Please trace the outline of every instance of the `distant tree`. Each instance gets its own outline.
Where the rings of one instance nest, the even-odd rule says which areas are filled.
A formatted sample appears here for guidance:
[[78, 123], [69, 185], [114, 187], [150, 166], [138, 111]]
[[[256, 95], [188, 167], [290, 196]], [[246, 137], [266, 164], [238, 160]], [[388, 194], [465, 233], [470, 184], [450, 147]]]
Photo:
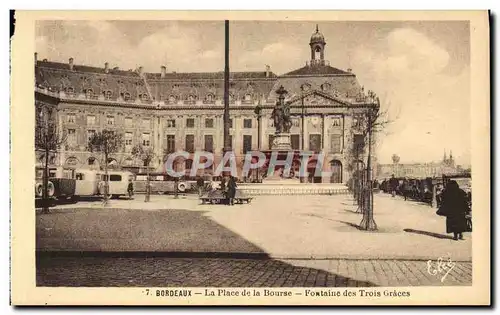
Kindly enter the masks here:
[[88, 150], [91, 152], [98, 152], [104, 155], [104, 169], [105, 173], [104, 190], [104, 195], [103, 204], [106, 205], [108, 201], [109, 185], [108, 166], [109, 160], [109, 156], [114, 153], [118, 152], [122, 149], [123, 137], [122, 135], [115, 132], [116, 131], [110, 130], [105, 129], [92, 135], [88, 142]]
[[132, 155], [143, 162], [143, 164], [146, 168], [147, 177], [146, 188], [145, 202], [149, 202], [150, 200], [151, 189], [150, 184], [150, 175], [149, 167], [151, 162], [155, 157], [156, 155], [153, 147], [145, 146], [138, 144], [132, 148]]
[[40, 107], [38, 110], [38, 114], [35, 121], [35, 149], [44, 152], [44, 166], [43, 181], [42, 210], [43, 213], [49, 213], [48, 185], [49, 171], [48, 164], [49, 166], [49, 156], [52, 154], [56, 154], [58, 149], [66, 142], [67, 136], [66, 132], [58, 128], [56, 118], [53, 117], [53, 109], [48, 107], [44, 108]]

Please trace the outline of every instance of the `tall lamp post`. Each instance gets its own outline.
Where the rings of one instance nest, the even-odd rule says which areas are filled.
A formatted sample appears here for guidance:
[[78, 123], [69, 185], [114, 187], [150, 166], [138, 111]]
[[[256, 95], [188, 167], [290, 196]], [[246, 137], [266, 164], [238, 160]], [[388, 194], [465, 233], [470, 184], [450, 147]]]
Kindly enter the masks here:
[[[305, 151], [305, 111], [304, 96], [304, 92], [302, 87], [301, 92], [301, 150], [304, 151]], [[304, 176], [300, 176], [300, 182], [305, 182], [306, 180]]]
[[223, 161], [225, 155], [230, 149], [231, 143], [230, 145], [229, 132], [230, 127], [229, 106], [229, 20], [225, 20], [225, 58], [224, 81], [224, 103], [223, 126], [223, 138], [224, 142], [223, 155]]
[[[262, 112], [261, 101], [259, 98], [259, 103], [256, 107], [254, 111], [257, 116], [257, 134], [258, 132], [257, 138], [257, 142], [258, 150], [260, 153], [261, 147], [261, 122]], [[257, 182], [261, 181], [260, 180], [260, 167], [256, 169], [257, 171]]]

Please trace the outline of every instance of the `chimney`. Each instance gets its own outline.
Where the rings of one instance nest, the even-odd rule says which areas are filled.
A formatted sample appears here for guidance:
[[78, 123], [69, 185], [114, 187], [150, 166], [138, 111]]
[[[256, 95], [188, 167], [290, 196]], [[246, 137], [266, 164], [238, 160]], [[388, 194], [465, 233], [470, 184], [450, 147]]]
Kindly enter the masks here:
[[164, 78], [166, 75], [166, 66], [161, 66], [161, 78]]
[[143, 71], [143, 67], [141, 66], [139, 66], [137, 72], [138, 70], [139, 75], [142, 75]]
[[351, 70], [353, 69], [349, 68], [348, 67], [347, 72], [351, 73], [353, 71]]
[[37, 64], [38, 54], [36, 51], [34, 54], [34, 58], [35, 66]]
[[266, 65], [266, 69], [265, 76], [268, 77], [270, 76], [270, 66], [268, 65]]
[[104, 68], [105, 73], [109, 73], [109, 64], [110, 63], [106, 62], [105, 61]]
[[69, 57], [69, 69], [72, 70], [73, 70], [74, 63], [73, 65], [74, 60], [72, 56], [70, 59]]

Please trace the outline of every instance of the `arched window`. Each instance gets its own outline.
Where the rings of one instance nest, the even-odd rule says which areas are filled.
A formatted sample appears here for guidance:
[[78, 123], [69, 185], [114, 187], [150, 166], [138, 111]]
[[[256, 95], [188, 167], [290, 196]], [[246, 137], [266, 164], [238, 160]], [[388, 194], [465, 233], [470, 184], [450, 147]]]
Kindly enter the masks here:
[[140, 97], [141, 101], [145, 101], [149, 100], [149, 98], [147, 94], [146, 93], [142, 93], [141, 95], [140, 93]]
[[315, 49], [315, 57], [314, 55], [315, 58], [313, 59], [318, 60], [321, 58], [321, 48], [320, 46], [316, 46]]
[[112, 92], [109, 90], [108, 90], [104, 92], [104, 97], [106, 100], [110, 100], [112, 97]]
[[251, 94], [247, 93], [246, 95], [245, 93], [244, 100], [247, 102], [251, 101], [252, 97]]
[[169, 98], [169, 103], [175, 103], [177, 101], [177, 97], [174, 95], [170, 95]]
[[215, 98], [213, 94], [209, 93], [206, 98], [206, 101], [210, 103], [211, 103], [213, 102]]
[[96, 158], [92, 157], [91, 156], [88, 160], [88, 165], [95, 165], [96, 161]]
[[124, 94], [123, 92], [123, 98], [125, 101], [129, 101], [131, 98], [131, 94], [129, 92], [125, 92]]
[[322, 91], [329, 91], [331, 87], [332, 86], [328, 83], [324, 83], [323, 85], [322, 83], [321, 89], [322, 87]]
[[307, 83], [306, 83], [302, 85], [301, 88], [302, 91], [305, 92], [309, 91], [311, 87], [311, 85]]
[[90, 89], [86, 89], [85, 91], [85, 94], [87, 98], [93, 98], [94, 94], [92, 89], [88, 88]]
[[72, 87], [67, 87], [66, 89], [66, 93], [69, 94], [74, 94], [74, 88]]
[[197, 95], [191, 94], [188, 96], [188, 101], [191, 102], [195, 102], [197, 97], [195, 96]]

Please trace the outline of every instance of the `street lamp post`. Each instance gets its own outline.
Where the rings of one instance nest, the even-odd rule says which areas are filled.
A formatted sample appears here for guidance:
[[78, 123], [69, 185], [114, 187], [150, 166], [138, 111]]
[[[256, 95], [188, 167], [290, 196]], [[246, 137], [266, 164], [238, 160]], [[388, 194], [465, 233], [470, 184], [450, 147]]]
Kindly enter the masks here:
[[229, 111], [229, 20], [225, 20], [225, 58], [224, 81], [224, 103], [223, 126], [223, 138], [224, 142], [223, 155], [223, 160], [224, 162], [224, 157], [226, 153], [230, 150], [231, 145], [229, 139], [230, 120]]
[[[260, 153], [261, 147], [261, 118], [262, 116], [261, 100], [259, 100], [259, 104], [257, 105], [255, 109], [255, 113], [257, 116], [257, 134], [258, 132], [257, 139], [258, 137], [257, 142], [258, 150]], [[260, 178], [260, 167], [256, 169], [257, 173], [257, 182], [259, 182]]]

